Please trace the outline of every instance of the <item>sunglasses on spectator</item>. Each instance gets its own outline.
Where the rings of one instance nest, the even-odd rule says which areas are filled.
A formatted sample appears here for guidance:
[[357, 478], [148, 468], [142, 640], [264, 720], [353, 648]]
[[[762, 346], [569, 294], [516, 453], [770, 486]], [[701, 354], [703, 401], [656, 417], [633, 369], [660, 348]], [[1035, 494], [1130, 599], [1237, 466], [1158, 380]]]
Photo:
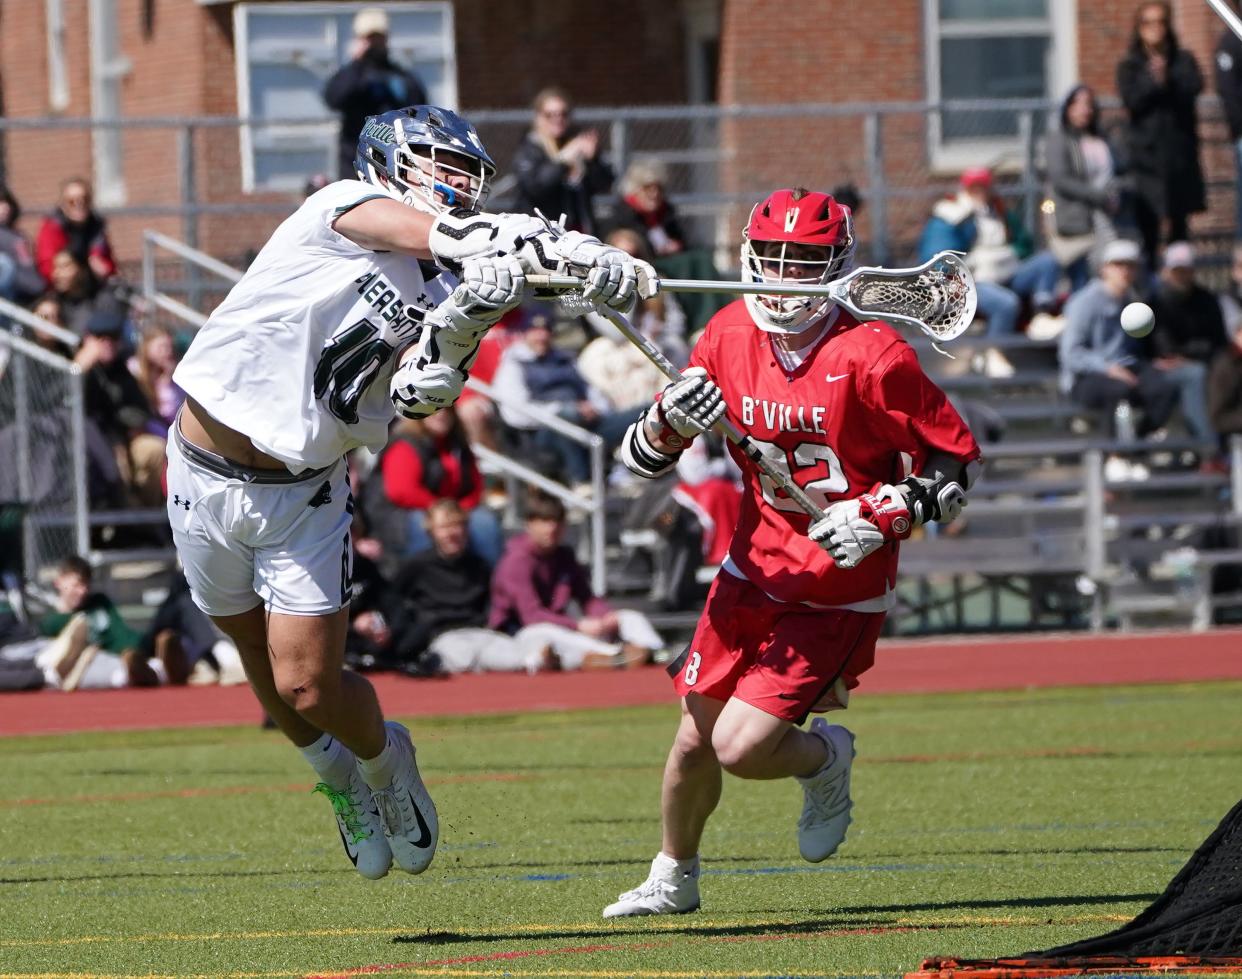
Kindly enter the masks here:
[[1155, 17], [1147, 17], [1141, 18], [1140, 23], [1143, 26], [1151, 26], [1155, 25], [1162, 26], [1167, 26], [1168, 21], [1162, 16], [1157, 16]]

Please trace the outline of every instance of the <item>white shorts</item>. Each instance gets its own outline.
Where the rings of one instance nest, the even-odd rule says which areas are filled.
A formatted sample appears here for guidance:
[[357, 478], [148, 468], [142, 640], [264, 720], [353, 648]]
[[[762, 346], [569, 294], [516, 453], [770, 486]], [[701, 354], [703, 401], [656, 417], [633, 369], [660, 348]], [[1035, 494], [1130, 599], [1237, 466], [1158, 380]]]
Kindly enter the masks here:
[[294, 477], [286, 472], [265, 473], [240, 467], [186, 443], [174, 422], [167, 445], [167, 508], [176, 548], [195, 603], [208, 616], [229, 616], [244, 613], [262, 601], [271, 611], [299, 615], [329, 614], [348, 604], [352, 563], [350, 530], [353, 508], [344, 459], [328, 469]]

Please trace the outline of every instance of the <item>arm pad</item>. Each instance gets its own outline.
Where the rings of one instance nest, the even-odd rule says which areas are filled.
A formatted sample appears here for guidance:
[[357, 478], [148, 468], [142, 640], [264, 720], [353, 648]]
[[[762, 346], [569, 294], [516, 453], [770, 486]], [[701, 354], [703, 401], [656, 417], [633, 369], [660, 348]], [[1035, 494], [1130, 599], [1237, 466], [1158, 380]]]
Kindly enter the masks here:
[[644, 412], [627, 430], [622, 440], [618, 453], [623, 464], [632, 472], [644, 478], [657, 478], [676, 466], [681, 454], [670, 455], [654, 447], [649, 440], [644, 430]]

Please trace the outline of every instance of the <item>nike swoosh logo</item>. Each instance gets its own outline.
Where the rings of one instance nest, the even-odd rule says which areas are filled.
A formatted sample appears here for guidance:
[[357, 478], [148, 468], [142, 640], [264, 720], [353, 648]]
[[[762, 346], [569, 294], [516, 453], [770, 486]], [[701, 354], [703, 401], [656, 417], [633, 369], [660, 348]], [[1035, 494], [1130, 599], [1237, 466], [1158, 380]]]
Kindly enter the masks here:
[[351, 845], [344, 832], [338, 824], [338, 831], [347, 856], [356, 869], [359, 857], [359, 853]]
[[826, 375], [825, 380], [830, 383], [850, 377], [848, 373], [840, 375], [833, 375], [830, 373]]
[[429, 846], [431, 841], [431, 835], [430, 830], [419, 808], [411, 796], [410, 804], [413, 809], [420, 833], [420, 838], [413, 845], [419, 849], [423, 849]]

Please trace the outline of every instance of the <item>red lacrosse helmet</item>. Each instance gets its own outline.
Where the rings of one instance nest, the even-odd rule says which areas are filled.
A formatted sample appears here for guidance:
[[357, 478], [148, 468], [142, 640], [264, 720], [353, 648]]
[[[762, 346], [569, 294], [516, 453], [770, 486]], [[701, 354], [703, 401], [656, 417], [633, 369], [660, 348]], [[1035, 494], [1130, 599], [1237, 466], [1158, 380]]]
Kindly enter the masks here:
[[[744, 279], [754, 282], [822, 284], [839, 277], [850, 269], [855, 244], [851, 210], [827, 194], [797, 188], [777, 190], [753, 208], [743, 233], [741, 256]], [[828, 298], [760, 295], [747, 294], [744, 298], [752, 317], [762, 330], [778, 333], [800, 333], [821, 317], [829, 302]]]

